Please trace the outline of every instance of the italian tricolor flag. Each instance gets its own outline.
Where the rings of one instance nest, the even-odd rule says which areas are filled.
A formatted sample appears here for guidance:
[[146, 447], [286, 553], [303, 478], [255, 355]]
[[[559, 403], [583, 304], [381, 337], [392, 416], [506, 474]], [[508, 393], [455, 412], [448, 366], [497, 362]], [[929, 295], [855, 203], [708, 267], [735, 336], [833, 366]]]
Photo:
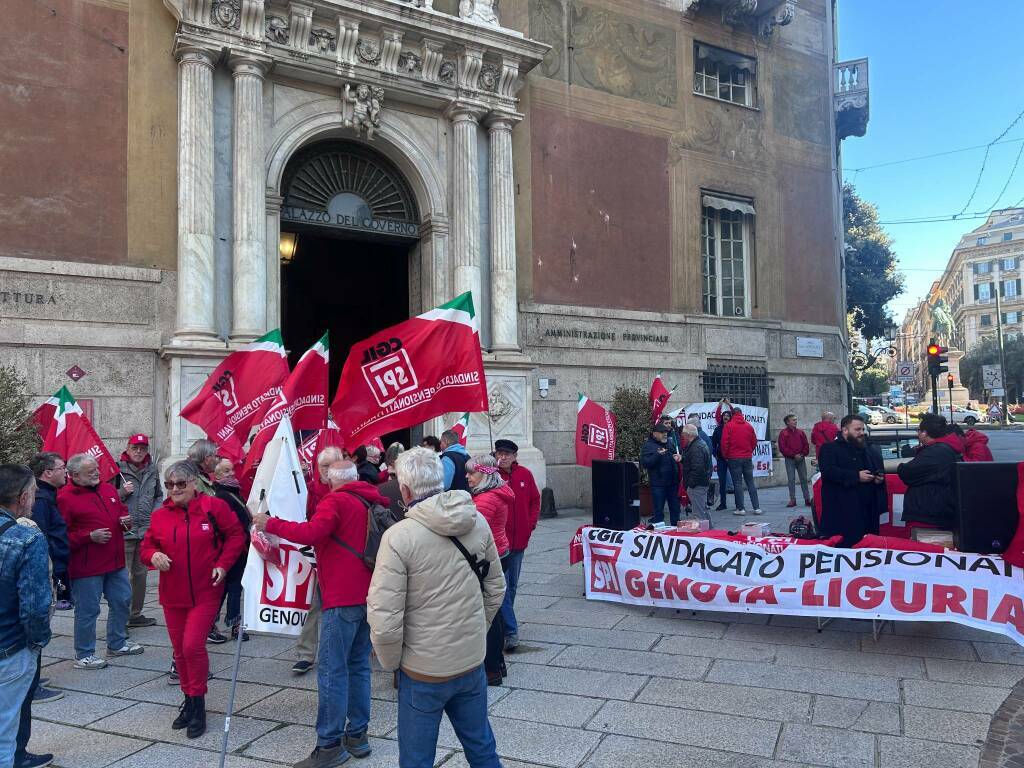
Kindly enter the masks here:
[[374, 437], [419, 424], [432, 418], [455, 412], [479, 412], [488, 410], [488, 399], [476, 317], [470, 292], [466, 292], [448, 303], [377, 333], [353, 346], [346, 361], [331, 412], [341, 431], [346, 447], [352, 449]]
[[294, 430], [319, 430], [324, 428], [327, 420], [327, 408], [329, 349], [329, 334], [325, 333], [300, 359], [286, 381], [278, 396], [264, 416], [253, 439], [241, 474], [244, 478], [254, 471], [254, 466], [263, 456], [267, 444], [273, 436], [277, 425], [285, 414], [289, 415]]
[[56, 452], [66, 461], [75, 454], [86, 453], [93, 457], [98, 463], [101, 481], [105, 482], [118, 475], [120, 471], [114, 459], [67, 388], [63, 386], [50, 400], [56, 400], [56, 405], [43, 442], [43, 450]]
[[244, 445], [254, 424], [260, 423], [267, 412], [278, 400], [281, 388], [288, 376], [288, 364], [280, 331], [276, 329], [231, 354], [215, 369], [197, 395], [181, 411], [182, 417], [202, 428], [210, 439], [216, 443], [222, 454], [236, 462], [243, 459]]
[[459, 443], [464, 447], [466, 446], [469, 434], [470, 413], [466, 412], [449, 428], [459, 436]]

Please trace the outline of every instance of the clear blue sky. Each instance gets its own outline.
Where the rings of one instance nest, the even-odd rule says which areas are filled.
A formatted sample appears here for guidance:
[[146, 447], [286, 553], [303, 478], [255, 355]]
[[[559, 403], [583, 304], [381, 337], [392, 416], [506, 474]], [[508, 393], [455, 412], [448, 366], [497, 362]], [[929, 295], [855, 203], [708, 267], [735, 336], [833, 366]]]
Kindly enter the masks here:
[[[1024, 33], [1024, 3], [1019, 0], [839, 0], [839, 59], [869, 58], [870, 120], [865, 138], [850, 137], [843, 142], [844, 174], [863, 198], [877, 205], [881, 222], [959, 213], [968, 201], [981, 167], [984, 148], [940, 157], [856, 172], [866, 166], [987, 144], [1004, 131], [1024, 108], [1022, 37]], [[951, 252], [963, 234], [983, 223], [983, 218], [939, 223], [886, 225], [906, 278], [907, 292], [889, 304], [898, 324], [907, 308], [917, 303], [942, 271]], [[994, 207], [1009, 207], [1024, 198], [1024, 156], [1002, 198], [998, 198], [1024, 142], [1024, 118], [1003, 139], [1021, 139], [992, 147], [981, 183], [967, 213], [986, 212]]]

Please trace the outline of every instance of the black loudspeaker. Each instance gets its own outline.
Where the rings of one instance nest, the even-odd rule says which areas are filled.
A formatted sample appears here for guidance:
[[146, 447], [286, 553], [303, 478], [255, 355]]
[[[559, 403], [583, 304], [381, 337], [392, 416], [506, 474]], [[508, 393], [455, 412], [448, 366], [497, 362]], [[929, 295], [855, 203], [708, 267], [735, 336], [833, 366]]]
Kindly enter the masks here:
[[592, 486], [593, 526], [617, 530], [629, 530], [639, 524], [639, 470], [634, 462], [598, 460], [592, 462]]
[[1001, 553], [1007, 548], [1015, 533], [1019, 519], [1016, 496], [1018, 481], [1017, 463], [1008, 462], [959, 462], [955, 465], [954, 488], [956, 508], [957, 542], [959, 551], [982, 554]]

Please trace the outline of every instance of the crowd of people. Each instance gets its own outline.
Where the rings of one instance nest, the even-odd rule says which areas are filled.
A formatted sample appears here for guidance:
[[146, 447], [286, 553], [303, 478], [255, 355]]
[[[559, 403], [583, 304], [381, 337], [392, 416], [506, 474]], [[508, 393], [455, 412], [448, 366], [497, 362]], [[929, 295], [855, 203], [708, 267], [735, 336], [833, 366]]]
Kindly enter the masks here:
[[[492, 454], [470, 456], [452, 430], [409, 450], [396, 442], [385, 451], [366, 445], [350, 453], [331, 446], [319, 452], [308, 474], [306, 522], [292, 522], [248, 509], [233, 463], [219, 455], [215, 443], [199, 439], [189, 449], [187, 459], [168, 465], [161, 480], [145, 434], [130, 436], [113, 482], [101, 482], [98, 461], [89, 455], [37, 454], [27, 466], [0, 464], [0, 680], [0, 767], [35, 768], [51, 764], [54, 755], [29, 753], [32, 705], [64, 696], [40, 678], [40, 655], [50, 638], [51, 610], [73, 611], [75, 669], [102, 671], [110, 658], [143, 654], [144, 646], [131, 640], [131, 631], [159, 623], [144, 613], [148, 572], [158, 571], [158, 598], [174, 656], [167, 681], [180, 687], [184, 698], [170, 727], [196, 739], [206, 731], [206, 697], [210, 675], [207, 645], [250, 638], [242, 625], [242, 580], [251, 531], [265, 531], [305, 546], [319, 578], [296, 650], [295, 675], [317, 668], [317, 742], [310, 755], [294, 764], [299, 768], [326, 768], [369, 753], [371, 652], [383, 670], [393, 673], [399, 701], [399, 749], [402, 768], [433, 765], [441, 714], [447, 712], [472, 766], [499, 766], [486, 710], [487, 685], [500, 685], [508, 673], [503, 656], [518, 647], [515, 595], [524, 554], [539, 516], [540, 494], [530, 471], [518, 463], [518, 448], [512, 440], [496, 440]], [[108, 605], [104, 656], [97, 654], [96, 625], [104, 599]], [[371, 557], [370, 518], [388, 520]]]
[[[640, 465], [646, 470], [652, 501], [651, 526], [666, 522], [675, 527], [685, 512], [710, 520], [712, 510], [726, 511], [729, 494], [734, 495], [734, 516], [746, 515], [744, 489], [750, 497], [753, 515], [762, 515], [753, 474], [753, 458], [758, 442], [754, 428], [745, 418], [742, 410], [723, 398], [715, 413], [716, 427], [710, 437], [703, 431], [699, 417], [691, 416], [681, 427], [672, 415], [661, 416], [640, 451]], [[879, 448], [868, 444], [864, 417], [852, 413], [838, 422], [835, 413], [824, 411], [808, 437], [795, 414], [786, 414], [775, 443], [786, 469], [789, 508], [815, 506], [809, 479], [810, 462], [822, 476], [822, 507], [816, 511], [819, 532], [824, 536], [841, 535], [845, 546], [852, 546], [865, 535], [879, 532], [879, 516], [888, 509], [884, 465]], [[958, 461], [992, 461], [985, 433], [951, 424], [942, 415], [924, 414], [917, 427], [918, 446], [907, 445], [896, 473], [908, 489], [904, 503], [903, 519], [912, 525], [948, 528], [953, 524], [952, 466]], [[717, 484], [712, 476], [717, 464]]]

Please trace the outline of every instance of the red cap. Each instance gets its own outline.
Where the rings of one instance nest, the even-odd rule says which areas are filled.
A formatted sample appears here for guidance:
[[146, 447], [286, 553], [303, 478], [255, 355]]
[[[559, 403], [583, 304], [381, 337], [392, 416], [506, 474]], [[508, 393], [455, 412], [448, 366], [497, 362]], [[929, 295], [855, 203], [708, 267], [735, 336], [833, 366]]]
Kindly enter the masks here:
[[149, 445], [149, 439], [147, 435], [142, 433], [138, 433], [133, 435], [129, 437], [128, 442], [128, 446], [135, 445]]

